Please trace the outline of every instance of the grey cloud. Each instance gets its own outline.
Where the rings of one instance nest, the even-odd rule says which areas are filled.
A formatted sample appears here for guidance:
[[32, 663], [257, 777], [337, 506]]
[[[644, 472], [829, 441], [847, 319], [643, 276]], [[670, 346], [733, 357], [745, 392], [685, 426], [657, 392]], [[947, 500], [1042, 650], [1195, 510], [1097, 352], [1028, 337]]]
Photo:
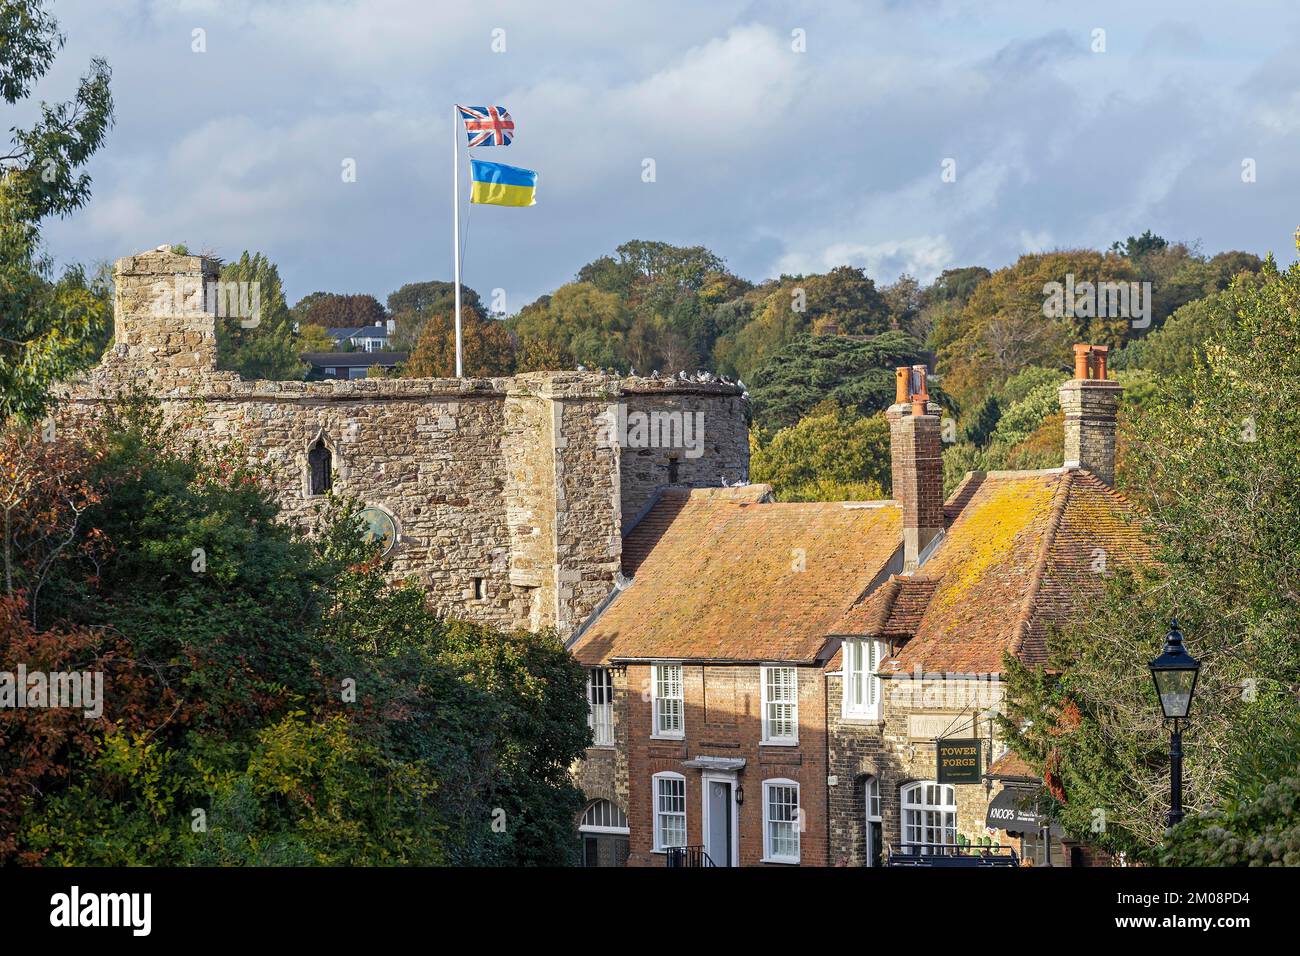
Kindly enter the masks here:
[[[1290, 260], [1300, 105], [1293, 13], [1280, 1], [1248, 23], [1209, 4], [1099, 2], [1082, 21], [1067, 4], [968, 3], [777, 3], [525, 4], [436, 5], [408, 0], [135, 4], [134, 13], [85, 0], [55, 4], [70, 41], [40, 95], [65, 98], [92, 53], [105, 54], [114, 68], [119, 123], [91, 166], [95, 193], [88, 208], [45, 229], [51, 251], [62, 260], [113, 258], [169, 240], [212, 246], [229, 256], [259, 248], [278, 262], [291, 299], [319, 288], [385, 294], [405, 281], [450, 275], [450, 106], [455, 101], [504, 102], [520, 124], [515, 146], [479, 154], [540, 171], [539, 205], [527, 210], [476, 207], [470, 212], [465, 281], [483, 291], [505, 287], [512, 310], [570, 278], [582, 264], [630, 237], [708, 245], [750, 279], [853, 260], [882, 280], [976, 263], [997, 267], [1040, 245], [1101, 245], [1148, 226], [1172, 238], [1201, 238], [1207, 251], [1240, 247]], [[1241, 184], [1238, 165], [1245, 155], [1259, 159], [1259, 182]], [[1108, 53], [1091, 54], [1088, 33], [1094, 24], [1108, 29]], [[349, 155], [358, 161], [358, 183], [342, 184], [338, 164]], [[208, 54], [190, 53], [190, 30], [208, 29]], [[490, 53], [490, 30], [507, 29], [509, 53]], [[940, 161], [957, 159], [958, 183], [940, 183]], [[790, 30], [806, 30], [807, 53], [790, 50]], [[656, 159], [658, 182], [641, 182], [641, 161]]]

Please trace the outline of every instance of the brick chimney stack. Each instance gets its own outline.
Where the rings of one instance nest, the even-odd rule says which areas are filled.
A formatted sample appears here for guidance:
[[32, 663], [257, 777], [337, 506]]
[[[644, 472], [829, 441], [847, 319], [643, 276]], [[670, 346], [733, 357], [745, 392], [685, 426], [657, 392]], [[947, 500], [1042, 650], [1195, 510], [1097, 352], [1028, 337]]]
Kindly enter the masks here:
[[939, 406], [929, 402], [926, 365], [896, 368], [896, 402], [886, 413], [890, 425], [893, 496], [901, 505], [903, 516], [904, 572], [916, 570], [922, 552], [944, 528], [943, 503], [943, 465], [941, 452]]
[[1103, 345], [1076, 344], [1074, 348], [1075, 360], [1074, 378], [1063, 385], [1059, 392], [1061, 406], [1065, 415], [1064, 434], [1064, 466], [1086, 468], [1108, 484], [1114, 485], [1116, 450], [1116, 425], [1118, 404], [1124, 388], [1119, 383], [1107, 379], [1106, 367], [1108, 347]]

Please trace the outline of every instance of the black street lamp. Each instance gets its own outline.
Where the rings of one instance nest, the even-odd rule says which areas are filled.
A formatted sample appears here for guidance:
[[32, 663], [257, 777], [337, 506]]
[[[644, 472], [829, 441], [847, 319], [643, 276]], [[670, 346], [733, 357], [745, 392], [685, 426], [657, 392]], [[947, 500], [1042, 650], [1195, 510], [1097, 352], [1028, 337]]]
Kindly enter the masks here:
[[1188, 653], [1183, 644], [1183, 636], [1174, 619], [1171, 625], [1162, 654], [1149, 664], [1163, 716], [1172, 721], [1171, 742], [1171, 809], [1167, 815], [1167, 824], [1170, 829], [1183, 819], [1182, 798], [1182, 753], [1179, 721], [1187, 719], [1201, 664]]

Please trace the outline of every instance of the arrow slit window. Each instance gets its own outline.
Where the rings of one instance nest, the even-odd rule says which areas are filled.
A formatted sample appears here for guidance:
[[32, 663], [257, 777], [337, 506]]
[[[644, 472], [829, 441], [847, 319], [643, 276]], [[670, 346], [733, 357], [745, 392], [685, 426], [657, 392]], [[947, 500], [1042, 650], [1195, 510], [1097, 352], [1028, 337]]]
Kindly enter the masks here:
[[332, 484], [332, 455], [322, 436], [313, 444], [308, 454], [309, 488], [309, 494], [314, 496], [328, 494]]

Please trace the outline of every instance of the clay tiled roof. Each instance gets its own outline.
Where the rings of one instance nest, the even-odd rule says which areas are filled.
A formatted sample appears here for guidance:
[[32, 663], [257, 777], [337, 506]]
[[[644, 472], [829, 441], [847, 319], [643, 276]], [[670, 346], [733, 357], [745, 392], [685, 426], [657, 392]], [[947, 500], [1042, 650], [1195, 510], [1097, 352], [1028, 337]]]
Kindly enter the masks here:
[[1069, 493], [1053, 527], [1051, 546], [1040, 568], [1039, 584], [1032, 610], [1020, 623], [1017, 645], [1013, 649], [1018, 656], [1031, 663], [1040, 664], [1046, 661], [1046, 638], [1049, 627], [1067, 620], [1072, 609], [1098, 596], [1106, 571], [1126, 565], [1130, 566], [1150, 560], [1152, 553], [1127, 501], [1098, 478], [1087, 472], [1076, 471], [1071, 474]]
[[1026, 779], [1040, 779], [1039, 774], [1022, 758], [1013, 752], [1009, 751], [993, 762], [988, 771], [988, 776], [995, 778]]
[[1000, 673], [1003, 655], [1009, 651], [1032, 663], [1044, 662], [1046, 630], [1052, 623], [1065, 620], [1078, 603], [1100, 593], [1105, 574], [1098, 562], [1100, 556], [1108, 569], [1144, 559], [1149, 554], [1130, 518], [1131, 510], [1124, 498], [1085, 470], [1058, 469], [1036, 472], [997, 472], [969, 477], [953, 498], [964, 497], [964, 504], [932, 557], [921, 568], [925, 575], [938, 581], [913, 636], [882, 667], [882, 673], [909, 673], [914, 670]]
[[[895, 575], [853, 605], [833, 628], [830, 635], [838, 637], [863, 637], [884, 638], [892, 643], [910, 638], [915, 632], [939, 582], [929, 575]], [[828, 672], [838, 670], [842, 664], [842, 652], [838, 647], [827, 667]]]
[[630, 541], [641, 527], [654, 528], [654, 543], [635, 558], [636, 576], [582, 631], [571, 646], [578, 659], [588, 665], [617, 660], [678, 659], [756, 661], [816, 661], [835, 625], [871, 584], [883, 574], [901, 545], [901, 516], [892, 501], [862, 504], [758, 502], [754, 489], [711, 489], [665, 494], [629, 535]]
[[645, 513], [623, 536], [621, 567], [626, 576], [634, 576], [647, 555], [693, 495], [698, 500], [705, 497], [715, 497], [727, 500], [757, 502], [772, 499], [772, 491], [769, 485], [758, 484], [727, 488], [691, 489], [683, 487], [672, 487], [664, 490]]

